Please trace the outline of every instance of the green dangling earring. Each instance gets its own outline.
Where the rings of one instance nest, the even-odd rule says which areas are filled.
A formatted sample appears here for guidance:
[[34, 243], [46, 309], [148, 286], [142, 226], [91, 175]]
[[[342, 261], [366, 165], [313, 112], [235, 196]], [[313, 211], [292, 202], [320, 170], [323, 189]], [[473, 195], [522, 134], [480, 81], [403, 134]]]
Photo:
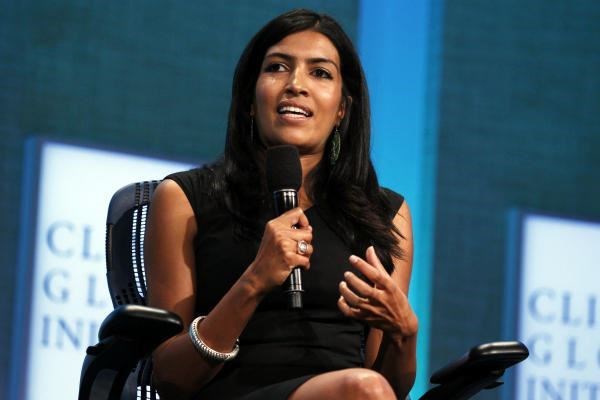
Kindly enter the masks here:
[[331, 144], [330, 159], [330, 164], [331, 166], [335, 165], [336, 162], [339, 156], [341, 148], [341, 139], [339, 130], [339, 126], [336, 126], [333, 136]]

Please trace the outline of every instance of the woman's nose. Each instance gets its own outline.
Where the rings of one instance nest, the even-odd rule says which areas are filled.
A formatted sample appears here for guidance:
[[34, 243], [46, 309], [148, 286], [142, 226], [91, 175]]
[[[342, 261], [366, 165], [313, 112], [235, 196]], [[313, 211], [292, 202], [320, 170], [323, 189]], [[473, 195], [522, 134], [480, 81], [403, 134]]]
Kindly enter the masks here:
[[305, 95], [308, 93], [304, 75], [299, 69], [295, 69], [290, 73], [287, 85], [286, 90], [296, 95]]

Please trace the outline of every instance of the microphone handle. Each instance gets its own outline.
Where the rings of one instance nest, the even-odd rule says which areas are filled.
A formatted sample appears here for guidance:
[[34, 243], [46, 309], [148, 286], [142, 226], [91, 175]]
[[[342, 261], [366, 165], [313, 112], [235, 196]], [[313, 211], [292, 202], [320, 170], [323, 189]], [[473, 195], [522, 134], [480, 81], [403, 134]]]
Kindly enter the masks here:
[[[292, 309], [303, 309], [303, 301], [302, 294], [303, 292], [301, 274], [301, 269], [297, 267], [293, 269], [286, 282], [288, 297], [288, 306]], [[281, 189], [273, 192], [274, 209], [277, 216], [297, 207], [298, 203], [297, 191], [293, 189]]]

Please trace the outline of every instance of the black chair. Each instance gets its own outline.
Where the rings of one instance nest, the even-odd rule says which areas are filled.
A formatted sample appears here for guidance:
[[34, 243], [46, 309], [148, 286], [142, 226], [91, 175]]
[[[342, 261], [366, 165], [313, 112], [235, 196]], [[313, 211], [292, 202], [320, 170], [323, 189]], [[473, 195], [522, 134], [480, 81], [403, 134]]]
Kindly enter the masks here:
[[[79, 400], [110, 400], [159, 399], [151, 385], [151, 362], [149, 355], [161, 342], [178, 333], [183, 329], [181, 320], [176, 314], [162, 310], [145, 306], [146, 288], [143, 249], [144, 237], [150, 202], [159, 181], [146, 181], [126, 186], [115, 193], [110, 202], [107, 219], [106, 248], [107, 278], [114, 310], [104, 321], [99, 330], [99, 343], [87, 349], [80, 380]], [[521, 342], [493, 342], [474, 347], [462, 357], [450, 363], [433, 374], [429, 382], [436, 385], [422, 396], [421, 400], [459, 400], [469, 398], [481, 390], [494, 388], [502, 384], [500, 380], [506, 369], [528, 357], [528, 349]]]
[[157, 393], [151, 388], [151, 360], [147, 357], [160, 343], [182, 330], [182, 322], [178, 315], [162, 310], [145, 306], [146, 290], [143, 245], [149, 206], [153, 194], [160, 181], [146, 181], [125, 186], [113, 195], [108, 209], [106, 237], [106, 256], [107, 276], [111, 299], [115, 309], [103, 322], [99, 330], [99, 343], [87, 349], [80, 380], [79, 400], [120, 399], [158, 399]]

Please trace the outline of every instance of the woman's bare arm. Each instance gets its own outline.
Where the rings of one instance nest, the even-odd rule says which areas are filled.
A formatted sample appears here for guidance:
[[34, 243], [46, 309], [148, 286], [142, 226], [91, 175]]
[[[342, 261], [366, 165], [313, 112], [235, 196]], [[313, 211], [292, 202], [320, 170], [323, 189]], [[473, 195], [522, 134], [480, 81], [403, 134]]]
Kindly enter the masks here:
[[[407, 396], [414, 383], [416, 372], [416, 342], [418, 326], [417, 319], [411, 309], [406, 317], [411, 319], [410, 324], [414, 330], [409, 335], [401, 337], [392, 337], [378, 329], [372, 329], [367, 340], [366, 357], [370, 367], [382, 373], [388, 380], [398, 395], [403, 397]], [[409, 287], [412, 270], [413, 254], [413, 241], [411, 215], [408, 204], [404, 201], [393, 221], [404, 238], [400, 238], [400, 247], [404, 256], [402, 259], [394, 259], [394, 269], [391, 276], [405, 296], [408, 297]]]
[[412, 269], [413, 245], [410, 212], [405, 201], [393, 220], [402, 235], [399, 239], [403, 257], [393, 259], [394, 269], [391, 275], [386, 272], [377, 257], [373, 248], [369, 248], [364, 260], [357, 257], [351, 257], [351, 264], [367, 277], [376, 287], [371, 286], [352, 273], [346, 273], [344, 282], [340, 284], [341, 297], [338, 304], [343, 313], [347, 316], [363, 320], [371, 325], [365, 351], [365, 366], [379, 372], [387, 378], [399, 398], [404, 398], [413, 386], [416, 370], [416, 336], [418, 328], [418, 321], [408, 302], [408, 291]]

